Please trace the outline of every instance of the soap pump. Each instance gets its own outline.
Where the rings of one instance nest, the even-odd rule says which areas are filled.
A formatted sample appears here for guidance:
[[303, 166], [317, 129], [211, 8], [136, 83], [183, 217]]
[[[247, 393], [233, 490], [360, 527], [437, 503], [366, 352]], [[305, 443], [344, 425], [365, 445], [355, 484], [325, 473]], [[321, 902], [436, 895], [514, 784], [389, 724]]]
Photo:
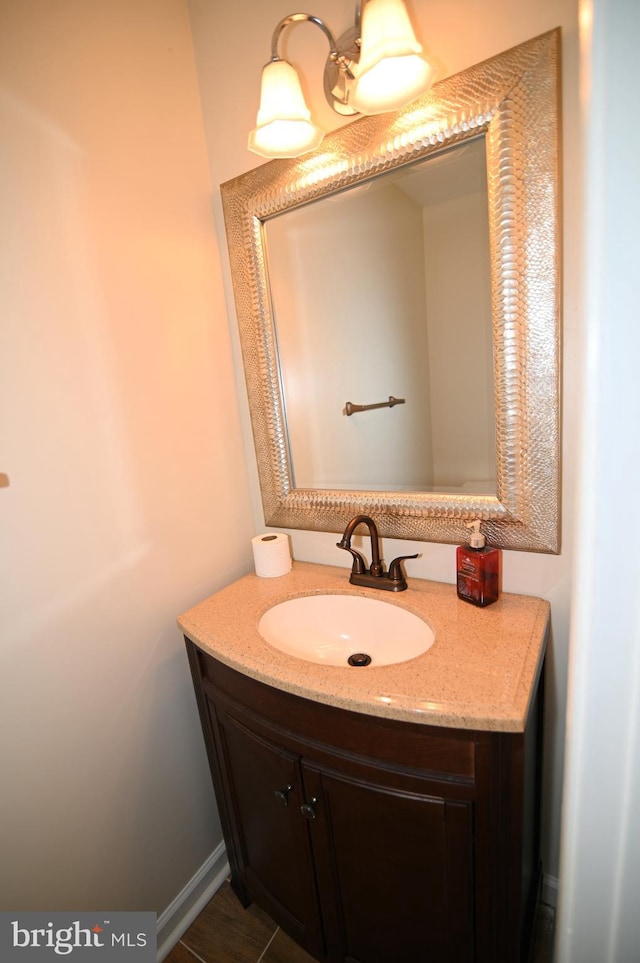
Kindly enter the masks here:
[[472, 604], [483, 607], [495, 602], [499, 598], [501, 575], [501, 549], [487, 546], [485, 536], [480, 530], [481, 523], [478, 519], [466, 525], [472, 530], [468, 544], [457, 547], [457, 593], [459, 598]]

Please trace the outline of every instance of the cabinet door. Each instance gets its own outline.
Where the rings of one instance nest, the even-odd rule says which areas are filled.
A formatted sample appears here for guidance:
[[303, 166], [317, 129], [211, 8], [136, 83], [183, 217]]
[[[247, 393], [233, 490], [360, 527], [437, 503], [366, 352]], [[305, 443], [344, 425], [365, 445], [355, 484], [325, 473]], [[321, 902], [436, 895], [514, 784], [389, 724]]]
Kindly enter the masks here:
[[298, 756], [254, 733], [237, 720], [210, 704], [210, 712], [215, 715], [216, 729], [223, 761], [222, 772], [244, 891], [261, 906], [298, 942], [316, 956], [323, 958], [323, 946], [308, 827], [299, 810], [304, 801], [300, 760]]
[[317, 797], [316, 818], [311, 825], [328, 942], [338, 950], [330, 958], [351, 963], [428, 963], [466, 963], [473, 960], [473, 911], [472, 804], [467, 801], [454, 801], [386, 785], [383, 775], [379, 781], [353, 779], [340, 773], [305, 768], [305, 790]]

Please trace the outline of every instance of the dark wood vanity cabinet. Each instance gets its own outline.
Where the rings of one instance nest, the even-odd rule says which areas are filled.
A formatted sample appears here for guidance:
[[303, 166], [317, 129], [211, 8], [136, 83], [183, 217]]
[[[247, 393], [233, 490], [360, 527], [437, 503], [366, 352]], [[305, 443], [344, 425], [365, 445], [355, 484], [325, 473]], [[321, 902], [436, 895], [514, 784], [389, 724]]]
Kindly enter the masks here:
[[317, 905], [317, 896], [310, 836], [300, 810], [305, 803], [301, 757], [265, 737], [252, 727], [209, 701], [207, 707], [213, 729], [215, 746], [220, 758], [219, 782], [214, 779], [219, 800], [221, 791], [230, 830], [225, 834], [234, 888], [243, 903], [257, 902], [302, 945], [315, 955], [322, 952], [322, 930]]
[[431, 727], [364, 715], [303, 699], [255, 681], [216, 660], [186, 640], [236, 894], [245, 905], [255, 901], [317, 960], [336, 963], [526, 963], [540, 875], [538, 852], [541, 686], [533, 702], [525, 733], [502, 733]]

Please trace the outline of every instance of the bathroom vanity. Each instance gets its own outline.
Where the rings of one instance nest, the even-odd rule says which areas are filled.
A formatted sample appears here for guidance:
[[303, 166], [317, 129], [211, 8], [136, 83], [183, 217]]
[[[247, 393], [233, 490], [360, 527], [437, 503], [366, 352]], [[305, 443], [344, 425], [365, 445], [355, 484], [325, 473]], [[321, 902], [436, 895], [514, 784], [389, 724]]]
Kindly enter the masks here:
[[410, 578], [408, 591], [384, 600], [426, 620], [436, 635], [432, 647], [416, 659], [384, 666], [328, 666], [293, 657], [271, 647], [256, 629], [263, 613], [283, 600], [310, 595], [354, 594], [378, 597], [390, 594], [350, 586], [346, 569], [295, 562], [291, 574], [266, 580], [250, 574], [197, 606], [178, 619], [185, 638], [236, 893], [245, 906], [254, 901], [317, 960], [335, 963], [392, 963], [433, 960], [439, 963], [524, 963], [527, 958], [541, 875], [539, 855], [542, 684], [549, 606], [544, 600], [508, 594], [483, 611], [458, 600], [454, 586]]

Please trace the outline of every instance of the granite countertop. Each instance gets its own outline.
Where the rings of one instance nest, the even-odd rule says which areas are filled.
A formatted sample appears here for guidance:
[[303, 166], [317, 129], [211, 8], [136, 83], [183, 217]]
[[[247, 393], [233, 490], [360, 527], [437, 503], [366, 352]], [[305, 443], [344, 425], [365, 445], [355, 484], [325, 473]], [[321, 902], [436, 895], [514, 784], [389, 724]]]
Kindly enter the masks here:
[[[483, 609], [457, 599], [456, 586], [409, 577], [409, 589], [399, 594], [349, 585], [349, 569], [294, 561], [291, 573], [277, 578], [260, 578], [250, 573], [179, 616], [178, 624], [183, 633], [203, 650], [220, 661], [254, 679], [305, 698], [365, 714], [437, 726], [511, 732], [523, 732], [530, 701], [544, 655], [550, 606], [545, 599], [503, 593], [497, 602]], [[261, 616], [273, 605], [293, 597], [313, 594], [351, 594], [372, 597], [404, 608], [423, 618], [435, 632], [435, 642], [426, 653], [409, 661], [385, 666], [358, 668], [316, 664], [280, 652], [263, 640], [256, 629]]]

